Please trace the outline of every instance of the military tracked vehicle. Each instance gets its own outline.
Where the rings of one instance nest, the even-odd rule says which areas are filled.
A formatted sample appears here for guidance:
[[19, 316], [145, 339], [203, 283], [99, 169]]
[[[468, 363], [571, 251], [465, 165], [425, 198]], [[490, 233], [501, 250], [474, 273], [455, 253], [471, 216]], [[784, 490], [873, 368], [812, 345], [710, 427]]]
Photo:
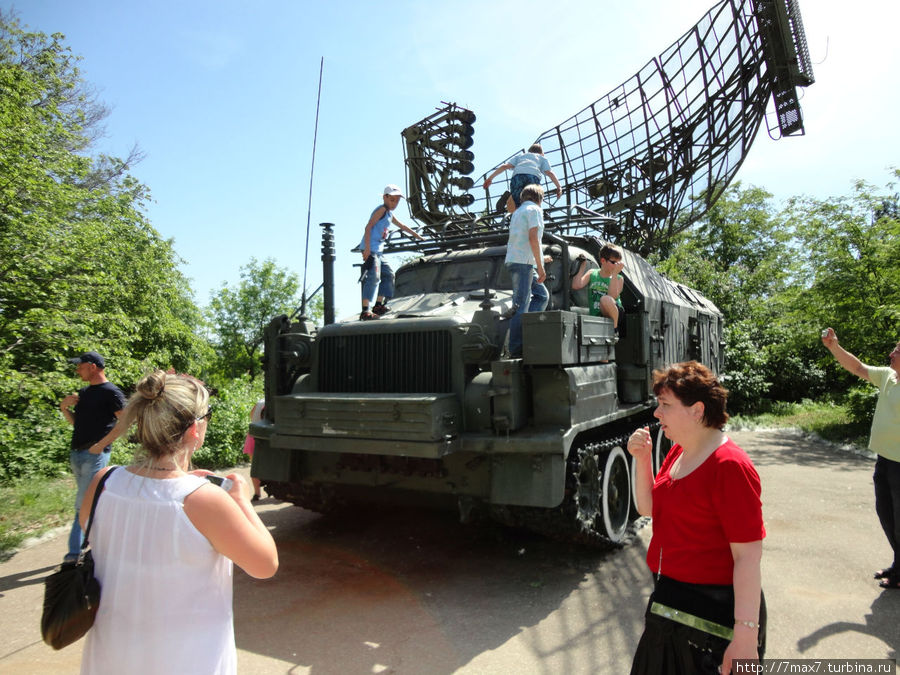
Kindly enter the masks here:
[[582, 257], [595, 266], [601, 242], [588, 237], [561, 236], [544, 248], [554, 261], [547, 265], [553, 309], [524, 316], [522, 359], [503, 358], [512, 293], [504, 266], [505, 246], [483, 241], [466, 248], [425, 255], [399, 268], [391, 313], [376, 321], [335, 323], [315, 330], [305, 322], [276, 317], [266, 333], [266, 417], [252, 429], [257, 440], [252, 469], [273, 496], [316, 511], [379, 500], [456, 505], [464, 518], [480, 510], [503, 522], [586, 542], [621, 542], [633, 517], [630, 458], [625, 451], [625, 439], [638, 425], [652, 424], [651, 370], [679, 360], [698, 359], [718, 370], [722, 361], [722, 319], [717, 309], [697, 292], [663, 278], [642, 258], [626, 250], [620, 336], [616, 336], [610, 319], [588, 315], [585, 291], [571, 292], [571, 279]]
[[[564, 188], [563, 198], [545, 204], [544, 249], [551, 301], [546, 312], [524, 314], [522, 358], [507, 358], [506, 345], [512, 292], [504, 263], [508, 219], [498, 194], [474, 195], [472, 142], [475, 114], [451, 103], [402, 131], [410, 209], [426, 236], [422, 243], [389, 237], [385, 251], [410, 257], [398, 271], [390, 313], [376, 321], [333, 321], [333, 226], [323, 224], [325, 325], [317, 328], [304, 318], [275, 317], [265, 332], [265, 414], [250, 430], [257, 442], [251, 471], [273, 496], [319, 512], [381, 501], [456, 507], [465, 520], [481, 512], [501, 522], [584, 543], [608, 545], [625, 541], [635, 514], [632, 461], [625, 449], [627, 436], [642, 424], [656, 429], [655, 470], [669, 447], [653, 422], [652, 370], [693, 358], [719, 372], [723, 366], [723, 325], [720, 311], [704, 296], [659, 274], [642, 256], [704, 213], [731, 180], [763, 118], [769, 96], [774, 99], [783, 135], [803, 133], [794, 87], [812, 83], [799, 14], [794, 0], [720, 2], [687, 34], [621, 87], [539, 138]], [[600, 248], [608, 240], [624, 245], [624, 286], [618, 334], [609, 319], [589, 315], [585, 290], [573, 291], [572, 280], [582, 263], [597, 268]]]

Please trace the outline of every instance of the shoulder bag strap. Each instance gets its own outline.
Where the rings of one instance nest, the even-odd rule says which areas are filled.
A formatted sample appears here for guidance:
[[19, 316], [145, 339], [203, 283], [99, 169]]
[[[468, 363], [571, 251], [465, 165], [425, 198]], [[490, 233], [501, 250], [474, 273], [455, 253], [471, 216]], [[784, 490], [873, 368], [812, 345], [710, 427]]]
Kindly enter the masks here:
[[89, 536], [93, 521], [94, 515], [99, 499], [101, 493], [104, 487], [106, 481], [118, 466], [114, 466], [109, 468], [109, 469], [100, 480], [97, 486], [94, 494], [89, 517], [83, 543], [81, 549], [83, 550], [88, 547]]

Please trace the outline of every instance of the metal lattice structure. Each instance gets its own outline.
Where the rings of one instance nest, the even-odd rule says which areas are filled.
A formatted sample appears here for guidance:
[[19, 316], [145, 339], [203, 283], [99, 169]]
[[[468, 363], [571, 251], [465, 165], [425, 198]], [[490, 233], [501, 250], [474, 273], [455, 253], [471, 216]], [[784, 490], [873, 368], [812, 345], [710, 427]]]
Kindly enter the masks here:
[[[564, 197], [545, 200], [547, 228], [567, 232], [587, 230], [645, 255], [704, 215], [733, 180], [762, 124], [769, 101], [774, 101], [775, 119], [767, 125], [770, 135], [802, 135], [803, 120], [795, 87], [812, 85], [814, 80], [797, 0], [722, 0], [690, 30], [621, 85], [565, 121], [540, 135], [537, 140], [562, 184]], [[412, 215], [423, 223], [437, 245], [501, 230], [505, 213], [498, 199], [507, 186], [509, 176], [500, 175], [492, 185], [494, 192], [476, 196], [468, 191], [484, 180], [471, 181], [473, 112], [446, 103], [438, 112], [403, 131], [409, 180], [408, 193]]]

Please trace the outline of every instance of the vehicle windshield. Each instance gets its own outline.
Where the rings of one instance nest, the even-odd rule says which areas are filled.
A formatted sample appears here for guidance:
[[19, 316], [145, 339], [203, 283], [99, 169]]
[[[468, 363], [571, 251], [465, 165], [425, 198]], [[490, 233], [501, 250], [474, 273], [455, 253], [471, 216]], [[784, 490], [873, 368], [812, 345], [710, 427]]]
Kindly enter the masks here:
[[420, 293], [441, 292], [448, 293], [469, 291], [483, 289], [486, 281], [490, 287], [495, 287], [501, 259], [494, 257], [487, 257], [469, 260], [449, 259], [436, 262], [426, 262], [404, 266], [397, 273], [395, 282], [396, 296], [416, 295]]

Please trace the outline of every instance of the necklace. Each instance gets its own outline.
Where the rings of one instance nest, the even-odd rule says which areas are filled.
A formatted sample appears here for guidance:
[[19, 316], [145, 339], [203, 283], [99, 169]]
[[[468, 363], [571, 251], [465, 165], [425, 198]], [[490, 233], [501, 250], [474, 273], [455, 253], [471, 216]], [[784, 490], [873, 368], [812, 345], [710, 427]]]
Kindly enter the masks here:
[[150, 470], [163, 472], [164, 471], [180, 471], [182, 470], [178, 467], [167, 468], [165, 467], [148, 467]]

